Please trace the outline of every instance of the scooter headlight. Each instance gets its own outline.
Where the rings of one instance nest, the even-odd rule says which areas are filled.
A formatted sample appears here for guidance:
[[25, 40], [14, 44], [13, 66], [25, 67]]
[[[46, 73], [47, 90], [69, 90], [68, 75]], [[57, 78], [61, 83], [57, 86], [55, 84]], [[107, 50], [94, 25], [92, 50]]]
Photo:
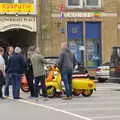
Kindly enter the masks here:
[[54, 73], [55, 77], [58, 73], [56, 70]]
[[88, 86], [90, 88], [94, 87], [93, 86], [93, 84], [89, 83]]

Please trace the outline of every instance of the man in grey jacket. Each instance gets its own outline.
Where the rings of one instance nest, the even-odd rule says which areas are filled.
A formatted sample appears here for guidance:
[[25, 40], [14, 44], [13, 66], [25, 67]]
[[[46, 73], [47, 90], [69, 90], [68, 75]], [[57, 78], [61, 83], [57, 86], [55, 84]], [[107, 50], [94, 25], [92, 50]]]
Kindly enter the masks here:
[[69, 49], [66, 42], [65, 42], [61, 44], [61, 49], [62, 47], [61, 51], [58, 63], [59, 69], [61, 70], [62, 78], [63, 79], [66, 91], [66, 97], [63, 99], [69, 100], [67, 99], [72, 99], [72, 72], [74, 67], [76, 63], [75, 56], [74, 55]]
[[39, 48], [35, 48], [35, 52], [34, 53], [31, 57], [31, 60], [33, 68], [33, 72], [35, 80], [34, 88], [34, 92], [36, 99], [38, 96], [39, 90], [38, 92], [39, 88], [39, 82], [41, 82], [42, 89], [43, 95], [46, 99], [47, 95], [47, 94], [45, 82], [45, 76], [44, 63], [46, 63], [46, 60], [45, 62], [44, 58], [40, 53]]

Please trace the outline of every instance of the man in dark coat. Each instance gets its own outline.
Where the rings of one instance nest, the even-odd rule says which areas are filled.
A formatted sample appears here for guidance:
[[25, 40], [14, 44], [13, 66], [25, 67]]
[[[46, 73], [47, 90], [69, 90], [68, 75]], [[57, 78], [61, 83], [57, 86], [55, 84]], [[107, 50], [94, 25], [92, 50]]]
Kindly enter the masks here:
[[69, 49], [66, 42], [65, 42], [61, 44], [61, 49], [62, 47], [61, 51], [58, 63], [59, 68], [61, 71], [62, 78], [64, 82], [66, 93], [66, 97], [63, 99], [69, 100], [67, 99], [72, 99], [72, 72], [74, 67], [76, 63], [75, 56], [74, 55]]
[[25, 73], [26, 63], [24, 58], [22, 54], [21, 56], [21, 51], [22, 51], [20, 47], [16, 47], [15, 50], [15, 54], [10, 58], [7, 68], [8, 75], [10, 73], [12, 76], [12, 82], [13, 96], [14, 99], [20, 99], [20, 93], [21, 79], [20, 81], [22, 74], [24, 74]]
[[[4, 94], [7, 98], [9, 95], [9, 86], [12, 82], [12, 78], [11, 74], [8, 74], [6, 75], [5, 84]], [[7, 52], [4, 56], [6, 67], [6, 69], [10, 58], [13, 54], [14, 52], [14, 48], [11, 46], [10, 45], [7, 49]]]

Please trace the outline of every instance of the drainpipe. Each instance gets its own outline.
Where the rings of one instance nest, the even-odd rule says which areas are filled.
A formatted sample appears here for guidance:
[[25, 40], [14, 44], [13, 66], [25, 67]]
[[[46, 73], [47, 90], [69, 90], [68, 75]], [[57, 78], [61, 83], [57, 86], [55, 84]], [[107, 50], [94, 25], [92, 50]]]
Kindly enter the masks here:
[[37, 5], [36, 9], [37, 7], [37, 11], [36, 22], [37, 31], [36, 40], [36, 47], [39, 47], [40, 33], [41, 35], [40, 30], [40, 25], [41, 27], [40, 22], [41, 22], [40, 19], [40, 0], [37, 0], [36, 7]]

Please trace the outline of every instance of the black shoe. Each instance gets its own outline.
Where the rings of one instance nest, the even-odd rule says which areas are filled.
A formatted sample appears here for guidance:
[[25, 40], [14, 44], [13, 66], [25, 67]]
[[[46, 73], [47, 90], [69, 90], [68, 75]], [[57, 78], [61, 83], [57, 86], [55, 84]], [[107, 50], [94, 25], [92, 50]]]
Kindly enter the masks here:
[[1, 100], [6, 99], [4, 97], [0, 97]]
[[14, 99], [19, 100], [20, 99], [24, 99], [20, 97], [14, 97]]

